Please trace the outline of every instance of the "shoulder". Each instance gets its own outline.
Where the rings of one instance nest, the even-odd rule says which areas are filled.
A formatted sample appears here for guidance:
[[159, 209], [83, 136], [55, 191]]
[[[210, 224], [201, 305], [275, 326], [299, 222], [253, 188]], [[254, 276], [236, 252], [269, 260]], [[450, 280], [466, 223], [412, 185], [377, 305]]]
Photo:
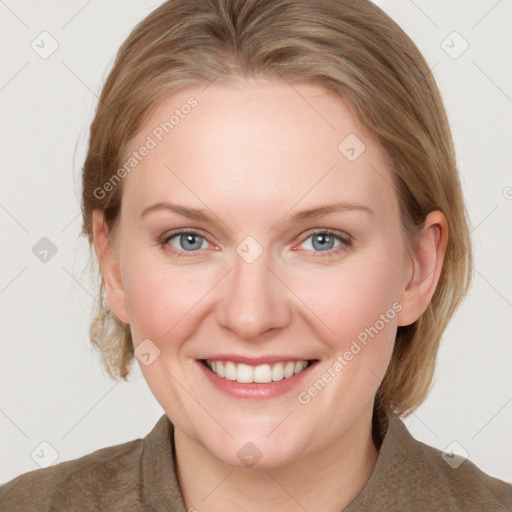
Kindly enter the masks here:
[[433, 447], [416, 440], [409, 432], [403, 422], [399, 420], [398, 430], [395, 434], [394, 439], [395, 448], [400, 452], [399, 458], [409, 475], [411, 485], [414, 489], [413, 501], [419, 510], [428, 510], [435, 501], [439, 505], [438, 509], [458, 511], [512, 511], [512, 485], [485, 473], [469, 460], [456, 455], [451, 452], [445, 453]]
[[[81, 510], [97, 510], [101, 497], [105, 497], [104, 488], [108, 485], [108, 499], [125, 503], [128, 491], [133, 492], [139, 479], [139, 463], [143, 449], [144, 439], [138, 439], [129, 442], [100, 449], [79, 458], [22, 474], [0, 487], [0, 510], [13, 512], [18, 511]], [[118, 508], [128, 511], [131, 506], [127, 503], [125, 508]]]
[[459, 505], [457, 510], [512, 511], [512, 485], [489, 475], [484, 472], [468, 459], [463, 458], [452, 453], [444, 453], [437, 449], [417, 441], [420, 453], [424, 455], [424, 463], [426, 471], [425, 475], [428, 479], [425, 483], [427, 488], [431, 489], [449, 503]]

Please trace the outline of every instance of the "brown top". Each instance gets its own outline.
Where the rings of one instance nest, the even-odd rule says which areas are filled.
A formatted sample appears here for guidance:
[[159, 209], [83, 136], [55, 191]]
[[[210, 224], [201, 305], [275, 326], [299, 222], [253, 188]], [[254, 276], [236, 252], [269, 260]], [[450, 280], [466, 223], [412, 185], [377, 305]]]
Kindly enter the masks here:
[[[165, 413], [146, 437], [95, 451], [80, 458], [22, 474], [0, 487], [0, 512], [52, 511], [137, 512], [149, 511], [187, 512], [175, 471], [173, 426]], [[512, 485], [486, 475], [467, 459], [457, 467], [453, 458], [444, 459], [441, 452], [414, 439], [398, 416], [392, 415], [372, 475], [363, 489], [355, 499], [343, 512], [395, 511], [410, 512], [446, 512], [512, 512]]]

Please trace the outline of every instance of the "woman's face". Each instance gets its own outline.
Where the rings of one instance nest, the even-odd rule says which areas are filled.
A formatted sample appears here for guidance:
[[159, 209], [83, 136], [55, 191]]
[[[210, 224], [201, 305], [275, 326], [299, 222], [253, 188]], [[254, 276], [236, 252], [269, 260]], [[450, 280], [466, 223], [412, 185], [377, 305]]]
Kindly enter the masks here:
[[[358, 126], [343, 101], [313, 84], [289, 84], [260, 80], [227, 87], [214, 83], [180, 92], [162, 102], [130, 146], [131, 164], [124, 180], [120, 230], [119, 265], [123, 299], [109, 301], [119, 319], [130, 324], [139, 365], [154, 395], [178, 429], [220, 460], [241, 467], [259, 459], [259, 467], [275, 467], [329, 447], [342, 435], [368, 423], [377, 389], [389, 363], [400, 314], [402, 296], [411, 276], [411, 264], [401, 236], [398, 201], [382, 149]], [[205, 360], [213, 361], [217, 374], [205, 365]]]

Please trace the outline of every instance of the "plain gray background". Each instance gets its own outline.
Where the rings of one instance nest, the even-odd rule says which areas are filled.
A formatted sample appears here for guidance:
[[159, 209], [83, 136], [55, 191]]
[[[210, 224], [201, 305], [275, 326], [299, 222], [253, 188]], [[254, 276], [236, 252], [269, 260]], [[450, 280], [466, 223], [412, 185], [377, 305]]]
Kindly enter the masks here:
[[[28, 1], [0, 0], [0, 34], [2, 50], [0, 73], [1, 132], [0, 217], [2, 244], [0, 267], [1, 354], [0, 383], [1, 483], [43, 465], [76, 458], [94, 450], [145, 436], [163, 413], [147, 386], [136, 363], [129, 383], [111, 381], [102, 371], [98, 357], [88, 343], [88, 326], [95, 292], [86, 266], [89, 255], [86, 241], [80, 237], [80, 173], [88, 131], [99, 92], [116, 51], [136, 23], [162, 2], [146, 0], [116, 0]], [[474, 280], [469, 295], [444, 334], [433, 389], [426, 403], [405, 421], [415, 437], [442, 450], [466, 455], [487, 473], [512, 482], [512, 342], [512, 183], [510, 147], [512, 143], [511, 0], [477, 0], [469, 1], [383, 0], [378, 4], [406, 30], [424, 54], [440, 86], [453, 131], [461, 177], [470, 212], [475, 253]], [[51, 240], [57, 252], [42, 263], [32, 250], [44, 236]], [[59, 45], [51, 56], [40, 56], [54, 44]]]

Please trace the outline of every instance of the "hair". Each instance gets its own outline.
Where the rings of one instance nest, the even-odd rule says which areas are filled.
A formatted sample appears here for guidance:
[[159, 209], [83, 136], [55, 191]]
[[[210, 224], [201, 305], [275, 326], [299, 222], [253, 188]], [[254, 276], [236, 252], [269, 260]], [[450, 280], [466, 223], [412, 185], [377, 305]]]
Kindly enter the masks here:
[[[360, 126], [376, 139], [389, 159], [394, 185], [400, 205], [400, 222], [407, 243], [422, 226], [429, 211], [439, 210], [446, 216], [449, 236], [439, 281], [431, 301], [423, 315], [411, 325], [398, 328], [391, 361], [377, 392], [375, 403], [380, 410], [392, 410], [406, 417], [426, 399], [433, 377], [437, 353], [442, 333], [469, 288], [472, 260], [467, 211], [464, 203], [449, 124], [438, 88], [427, 63], [414, 43], [392, 19], [369, 0], [168, 0], [138, 24], [120, 48], [103, 88], [91, 127], [87, 155], [83, 166], [82, 233], [93, 247], [92, 211], [102, 209], [111, 240], [116, 242], [123, 186], [104, 187], [121, 168], [130, 143], [162, 99], [180, 90], [214, 81], [227, 84], [242, 83], [252, 77], [317, 84], [334, 93], [346, 103]], [[100, 351], [104, 367], [112, 378], [127, 378], [134, 355], [130, 326], [119, 321], [108, 308], [102, 275], [98, 272], [98, 307], [90, 327], [90, 341]]]

